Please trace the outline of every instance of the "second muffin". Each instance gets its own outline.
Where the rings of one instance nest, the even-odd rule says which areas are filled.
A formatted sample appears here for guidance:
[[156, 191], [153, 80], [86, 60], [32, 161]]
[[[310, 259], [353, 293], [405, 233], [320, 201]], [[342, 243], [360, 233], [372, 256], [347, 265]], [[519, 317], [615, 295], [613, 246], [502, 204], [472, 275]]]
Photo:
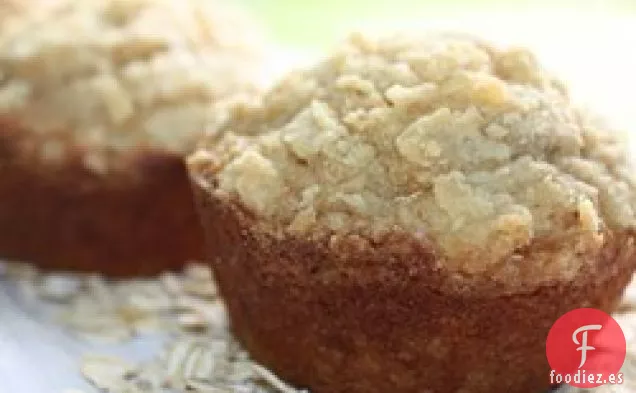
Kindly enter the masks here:
[[0, 257], [33, 261], [45, 268], [95, 270], [110, 274], [149, 274], [179, 266], [189, 259], [202, 257], [202, 235], [194, 210], [183, 158], [192, 148], [196, 140], [216, 118], [213, 106], [243, 90], [250, 90], [259, 77], [261, 60], [258, 33], [244, 16], [214, 1], [200, 0], [52, 0], [41, 10], [37, 1], [25, 4], [0, 37], [0, 71], [3, 75], [0, 90]]

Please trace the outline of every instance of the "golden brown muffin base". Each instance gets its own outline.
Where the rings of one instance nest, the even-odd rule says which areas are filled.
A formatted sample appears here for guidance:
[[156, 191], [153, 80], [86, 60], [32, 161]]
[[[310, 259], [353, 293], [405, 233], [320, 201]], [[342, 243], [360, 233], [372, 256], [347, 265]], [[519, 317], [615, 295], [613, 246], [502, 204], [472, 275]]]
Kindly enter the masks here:
[[82, 164], [80, 151], [74, 151], [62, 162], [47, 166], [35, 161], [29, 146], [30, 140], [11, 123], [4, 121], [0, 123], [0, 258], [30, 261], [45, 269], [95, 271], [114, 276], [147, 275], [181, 267], [187, 260], [202, 257], [202, 236], [199, 220], [195, 212], [190, 186], [182, 157], [159, 151], [140, 151], [126, 156], [120, 164], [129, 170], [103, 174], [93, 173]]
[[464, 286], [446, 270], [436, 267], [437, 257], [432, 248], [406, 234], [395, 233], [376, 243], [353, 237], [328, 239], [322, 241], [270, 235], [259, 229], [254, 219], [237, 205], [219, 198], [195, 181], [194, 188], [206, 235], [207, 251], [228, 306], [234, 332], [254, 358], [296, 386], [308, 388], [314, 393], [449, 393], [542, 392], [549, 387], [549, 368], [545, 353], [545, 341], [550, 327], [564, 312], [581, 307], [595, 307], [609, 312], [614, 309], [623, 290], [630, 280], [636, 262], [632, 233], [608, 233], [607, 242], [598, 259], [572, 282], [553, 282], [513, 291], [493, 282], [474, 280]]

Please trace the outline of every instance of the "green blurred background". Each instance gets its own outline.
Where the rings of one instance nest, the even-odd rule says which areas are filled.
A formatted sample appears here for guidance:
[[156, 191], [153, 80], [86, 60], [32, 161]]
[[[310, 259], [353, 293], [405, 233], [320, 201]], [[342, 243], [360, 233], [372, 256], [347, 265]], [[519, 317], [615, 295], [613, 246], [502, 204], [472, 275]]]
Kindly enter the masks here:
[[236, 0], [248, 6], [255, 18], [265, 29], [268, 40], [278, 50], [273, 58], [275, 71], [283, 73], [292, 66], [311, 63], [324, 54], [352, 30], [370, 31], [374, 34], [389, 30], [455, 30], [478, 34], [496, 43], [522, 45], [534, 50], [545, 65], [569, 84], [571, 92], [584, 104], [588, 104], [614, 119], [619, 124], [633, 127], [636, 108], [632, 97], [636, 86], [636, 0], [354, 0]]
[[[574, 13], [610, 13], [619, 14], [634, 13], [636, 9], [636, 0], [459, 0], [384, 0], [380, 1], [364, 0], [244, 0], [258, 16], [275, 39], [284, 44], [309, 48], [321, 48], [336, 40], [353, 27], [361, 25], [372, 25], [378, 22], [408, 20], [412, 22], [418, 19], [425, 21], [437, 15], [450, 16], [475, 11], [486, 13], [490, 11], [500, 12], [509, 10], [519, 12], [542, 9], [549, 13], [551, 9], [568, 10]], [[567, 20], [563, 20], [564, 28], [567, 28]]]

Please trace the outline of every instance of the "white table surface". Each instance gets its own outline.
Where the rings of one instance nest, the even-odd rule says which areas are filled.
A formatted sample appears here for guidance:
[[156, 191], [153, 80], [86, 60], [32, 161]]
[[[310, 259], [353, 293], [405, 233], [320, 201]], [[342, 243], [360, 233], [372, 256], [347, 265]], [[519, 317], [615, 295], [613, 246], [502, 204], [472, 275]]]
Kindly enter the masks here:
[[54, 323], [51, 310], [37, 301], [31, 301], [19, 289], [16, 283], [0, 279], [0, 393], [63, 393], [67, 389], [80, 389], [87, 393], [96, 392], [82, 378], [79, 372], [80, 361], [83, 355], [91, 353], [110, 354], [135, 361], [141, 361], [154, 356], [162, 346], [165, 337], [149, 336], [118, 345], [100, 344], [78, 338]]

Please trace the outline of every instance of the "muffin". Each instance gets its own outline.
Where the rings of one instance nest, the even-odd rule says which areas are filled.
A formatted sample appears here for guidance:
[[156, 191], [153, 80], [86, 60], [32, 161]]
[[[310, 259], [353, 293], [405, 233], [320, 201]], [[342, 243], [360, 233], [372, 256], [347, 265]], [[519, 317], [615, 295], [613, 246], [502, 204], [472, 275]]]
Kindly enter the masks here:
[[[261, 51], [258, 31], [242, 13], [210, 0], [33, 0], [3, 29], [0, 38], [0, 70], [3, 80], [0, 89], [0, 257], [32, 261], [44, 268], [94, 270], [113, 275], [150, 274], [179, 266], [202, 255], [202, 233], [195, 212], [184, 159], [205, 129], [221, 117], [221, 107], [238, 94], [256, 89], [260, 78]], [[38, 1], [46, 2], [46, 9], [36, 6]]]
[[627, 161], [624, 138], [601, 120], [573, 106], [564, 85], [545, 71], [529, 51], [518, 48], [499, 48], [463, 34], [432, 33], [375, 38], [357, 34], [315, 67], [291, 73], [252, 105], [238, 107], [215, 133], [210, 133], [188, 161], [206, 239], [207, 253], [226, 301], [234, 332], [254, 358], [290, 382], [315, 393], [538, 392], [549, 387], [549, 368], [545, 354], [545, 340], [552, 323], [565, 312], [580, 307], [593, 307], [612, 312], [634, 269], [635, 180]]

